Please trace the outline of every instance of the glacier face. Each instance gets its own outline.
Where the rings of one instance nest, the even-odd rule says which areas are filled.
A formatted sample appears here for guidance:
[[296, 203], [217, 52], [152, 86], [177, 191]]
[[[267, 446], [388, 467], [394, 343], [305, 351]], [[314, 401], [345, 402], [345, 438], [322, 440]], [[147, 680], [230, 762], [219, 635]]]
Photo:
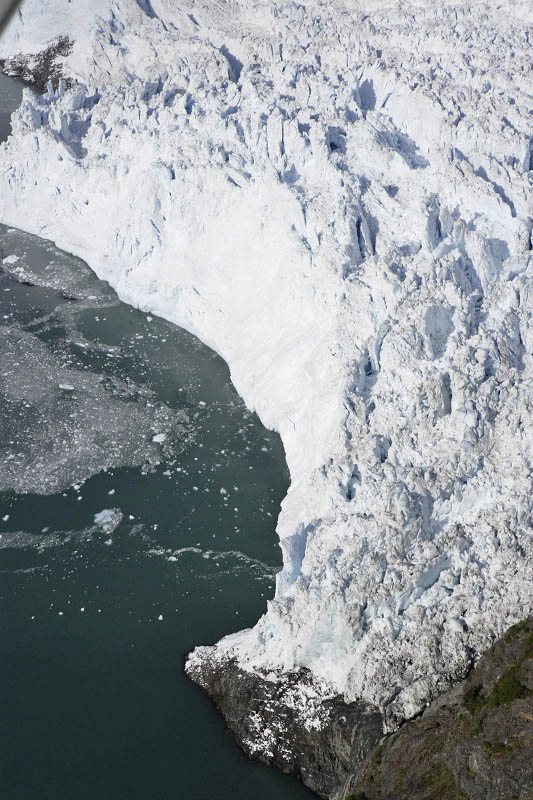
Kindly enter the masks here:
[[273, 602], [255, 628], [222, 640], [213, 650], [198, 649], [192, 659], [236, 658], [241, 668], [272, 675], [307, 666], [326, 695], [339, 692], [381, 707], [391, 727], [455, 682], [506, 627], [532, 613], [532, 353], [533, 83], [530, 70], [533, 15], [529, 2], [329, 2], [212, 2], [156, 0], [79, 2], [72, 18], [67, 0], [27, 0], [0, 44], [0, 57], [36, 52], [60, 34], [75, 40], [62, 69], [77, 82], [39, 97], [28, 91], [14, 121], [14, 134], [0, 150], [0, 220], [49, 238], [86, 261], [128, 301], [190, 329], [227, 359], [236, 388], [267, 425], [281, 432], [292, 482], [277, 526], [285, 560]]

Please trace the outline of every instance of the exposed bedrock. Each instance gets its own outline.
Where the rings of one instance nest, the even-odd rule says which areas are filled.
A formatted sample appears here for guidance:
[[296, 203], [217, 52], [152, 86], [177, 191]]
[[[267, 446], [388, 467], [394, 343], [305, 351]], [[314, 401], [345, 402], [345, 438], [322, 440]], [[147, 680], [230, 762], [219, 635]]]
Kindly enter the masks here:
[[60, 62], [62, 58], [68, 56], [72, 49], [72, 44], [68, 38], [63, 36], [52, 42], [43, 50], [36, 54], [25, 55], [19, 54], [0, 61], [0, 67], [5, 74], [19, 78], [29, 84], [39, 92], [43, 92], [49, 81], [56, 85], [63, 76], [63, 70]]
[[197, 656], [189, 660], [186, 667], [189, 677], [205, 690], [216, 704], [240, 746], [249, 757], [277, 767], [286, 773], [297, 776], [306, 785], [322, 797], [332, 797], [338, 793], [339, 787], [348, 782], [383, 735], [383, 721], [379, 710], [361, 701], [346, 703], [340, 695], [324, 698], [311, 673], [304, 669], [291, 673], [263, 675], [242, 670], [235, 660], [219, 660], [209, 658], [209, 649], [205, 648], [201, 659]]
[[419, 718], [401, 727], [399, 731], [383, 740], [344, 786], [341, 795], [349, 800], [527, 800], [533, 796], [533, 619], [511, 628], [492, 646], [466, 680], [434, 701]]
[[512, 626], [481, 659], [465, 680], [441, 695], [418, 716], [387, 736], [382, 736], [382, 719], [378, 710], [362, 702], [346, 704], [342, 697], [321, 698], [321, 689], [307, 670], [280, 676], [268, 676], [242, 671], [234, 660], [218, 660], [212, 648], [196, 649], [186, 667], [189, 677], [205, 689], [221, 711], [236, 740], [248, 756], [273, 765], [296, 776], [320, 796], [334, 800], [491, 800], [529, 800], [533, 795], [533, 619]]

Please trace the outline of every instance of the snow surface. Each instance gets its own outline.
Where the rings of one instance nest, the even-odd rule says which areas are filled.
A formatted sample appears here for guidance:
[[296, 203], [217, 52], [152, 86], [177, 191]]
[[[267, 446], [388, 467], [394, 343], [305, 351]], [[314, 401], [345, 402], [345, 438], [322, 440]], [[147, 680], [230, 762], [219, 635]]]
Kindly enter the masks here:
[[292, 481], [278, 524], [285, 565], [267, 613], [253, 629], [230, 637], [195, 658], [236, 656], [244, 668], [278, 671], [307, 666], [324, 688], [381, 705], [393, 726], [463, 675], [470, 664], [508, 625], [532, 613], [533, 546], [531, 516], [533, 294], [531, 249], [533, 160], [531, 55], [533, 14], [529, 1], [312, 2], [123, 0], [27, 0], [0, 44], [0, 56], [35, 50], [61, 33], [77, 42], [63, 69], [82, 83], [37, 97], [28, 90], [14, 121], [14, 134], [0, 150], [0, 219], [48, 238], [84, 259], [128, 301], [188, 328], [227, 359], [236, 388], [267, 425], [281, 431]]

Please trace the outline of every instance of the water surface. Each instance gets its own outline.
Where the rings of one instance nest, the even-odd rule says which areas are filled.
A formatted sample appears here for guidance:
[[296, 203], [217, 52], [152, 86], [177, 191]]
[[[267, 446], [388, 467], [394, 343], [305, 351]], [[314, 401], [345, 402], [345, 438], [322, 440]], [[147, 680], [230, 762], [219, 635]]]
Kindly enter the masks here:
[[0, 71], [0, 142], [4, 141], [11, 133], [11, 113], [20, 103], [22, 96], [23, 86], [21, 82], [4, 74]]
[[193, 336], [163, 320], [127, 306], [80, 261], [37, 238], [0, 225], [0, 785], [2, 800], [149, 800], [173, 798], [237, 800], [295, 800], [312, 797], [298, 782], [244, 758], [208, 698], [183, 675], [184, 656], [191, 648], [255, 623], [273, 594], [275, 573], [281, 561], [274, 524], [289, 481], [280, 440], [248, 412], [230, 384], [227, 365]]

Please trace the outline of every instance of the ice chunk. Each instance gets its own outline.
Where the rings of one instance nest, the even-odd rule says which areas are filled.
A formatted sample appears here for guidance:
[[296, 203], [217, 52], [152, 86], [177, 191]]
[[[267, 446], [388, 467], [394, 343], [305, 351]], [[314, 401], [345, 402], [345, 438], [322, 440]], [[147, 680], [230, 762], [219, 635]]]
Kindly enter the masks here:
[[113, 532], [121, 522], [123, 515], [120, 509], [113, 508], [111, 509], [104, 509], [100, 512], [94, 515], [94, 522], [96, 526], [102, 529], [105, 533], [109, 534]]

